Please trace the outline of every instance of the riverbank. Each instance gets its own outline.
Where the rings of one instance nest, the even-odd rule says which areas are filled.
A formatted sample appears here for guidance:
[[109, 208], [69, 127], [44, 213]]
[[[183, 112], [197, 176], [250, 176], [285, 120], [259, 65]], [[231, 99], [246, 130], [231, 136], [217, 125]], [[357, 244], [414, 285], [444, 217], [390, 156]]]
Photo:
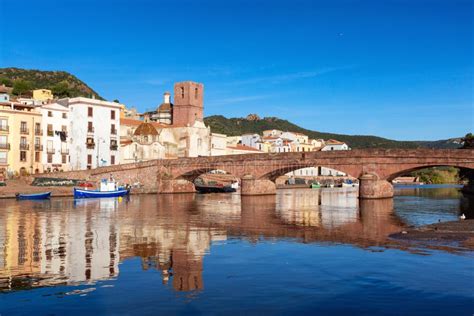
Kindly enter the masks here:
[[426, 246], [436, 246], [459, 247], [474, 250], [474, 219], [467, 220], [463, 220], [438, 223], [415, 228], [409, 228], [401, 232], [390, 235], [389, 237], [395, 240], [408, 242], [425, 245]]

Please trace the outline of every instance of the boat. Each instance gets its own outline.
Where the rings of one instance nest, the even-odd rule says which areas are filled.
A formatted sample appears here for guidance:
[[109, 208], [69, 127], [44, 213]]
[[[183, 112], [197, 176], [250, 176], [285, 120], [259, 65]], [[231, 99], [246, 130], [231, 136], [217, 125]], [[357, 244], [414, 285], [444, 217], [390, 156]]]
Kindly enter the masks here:
[[41, 192], [43, 193], [24, 194], [18, 193], [16, 194], [16, 198], [19, 200], [45, 200], [50, 198], [51, 196], [51, 192]]
[[110, 191], [92, 190], [86, 190], [82, 189], [74, 188], [74, 198], [104, 198], [117, 197], [121, 197], [129, 195], [130, 191], [129, 189], [121, 188], [117, 190]]
[[319, 182], [313, 182], [312, 184], [311, 182], [310, 188], [313, 188], [311, 189], [316, 188], [321, 188], [321, 186]]
[[121, 197], [129, 195], [130, 189], [122, 187], [118, 187], [117, 183], [112, 179], [111, 180], [103, 179], [100, 184], [100, 190], [88, 190], [87, 187], [85, 189], [79, 188], [74, 188], [74, 198], [106, 198]]
[[194, 184], [196, 189], [199, 193], [229, 193], [236, 192], [236, 188], [231, 186], [217, 185], [216, 185]]

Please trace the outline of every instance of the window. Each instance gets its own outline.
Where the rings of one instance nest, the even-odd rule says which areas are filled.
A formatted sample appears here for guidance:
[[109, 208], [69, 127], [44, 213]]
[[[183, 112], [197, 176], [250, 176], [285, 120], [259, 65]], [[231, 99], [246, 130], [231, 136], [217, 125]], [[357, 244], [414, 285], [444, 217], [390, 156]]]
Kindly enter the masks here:
[[87, 164], [90, 165], [92, 164], [92, 155], [88, 154], [90, 155], [87, 155]]
[[111, 157], [111, 164], [114, 165], [115, 163], [115, 157], [113, 154]]
[[41, 154], [40, 156], [41, 153], [39, 152], [35, 152], [35, 162], [40, 162], [40, 158]]
[[67, 119], [67, 113], [62, 113], [62, 117], [63, 119]]
[[20, 161], [22, 162], [26, 162], [26, 151], [20, 151]]
[[52, 111], [48, 111], [48, 117], [53, 117]]
[[111, 124], [111, 134], [113, 135], [118, 134], [116, 132], [115, 125], [116, 124]]
[[67, 162], [67, 155], [63, 154], [62, 157], [62, 164], [66, 164]]
[[35, 123], [35, 133], [36, 135], [40, 135], [41, 133], [41, 124], [39, 123]]
[[7, 136], [0, 136], [0, 149], [8, 149], [7, 140]]
[[92, 107], [88, 107], [88, 117], [93, 117], [93, 108]]
[[0, 119], [0, 131], [8, 131], [8, 123], [7, 119]]
[[94, 131], [93, 127], [93, 123], [92, 122], [88, 122], [88, 132], [93, 132]]
[[7, 163], [7, 152], [0, 152], [0, 163]]
[[48, 124], [47, 127], [47, 136], [53, 136], [54, 134], [53, 130], [53, 126], [52, 124]]
[[198, 96], [198, 88], [195, 88], [195, 97], [197, 100]]
[[27, 124], [27, 122], [22, 121], [20, 127], [20, 132], [23, 133], [28, 133]]
[[181, 98], [184, 98], [184, 87], [181, 87]]
[[53, 154], [49, 153], [47, 155], [47, 163], [52, 163], [53, 158]]
[[111, 110], [111, 119], [114, 120], [115, 120], [115, 110]]

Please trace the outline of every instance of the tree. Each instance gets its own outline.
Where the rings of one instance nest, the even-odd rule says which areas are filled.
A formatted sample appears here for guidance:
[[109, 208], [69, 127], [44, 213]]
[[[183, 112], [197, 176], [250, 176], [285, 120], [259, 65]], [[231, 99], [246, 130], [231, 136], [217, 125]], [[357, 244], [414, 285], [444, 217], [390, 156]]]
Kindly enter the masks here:
[[52, 87], [52, 94], [58, 97], [66, 97], [70, 96], [69, 85], [66, 81], [62, 81], [56, 84]]
[[11, 87], [12, 85], [12, 81], [10, 79], [2, 77], [1, 79], [0, 77], [0, 85], [4, 85], [8, 87]]
[[20, 97], [23, 93], [24, 94], [32, 89], [31, 84], [31, 83], [25, 80], [19, 79], [17, 80], [15, 80], [13, 84], [13, 89], [12, 93], [15, 95], [19, 95]]
[[121, 102], [117, 99], [114, 99], [113, 102], [115, 103], [119, 103]]
[[474, 135], [471, 133], [467, 133], [463, 139], [462, 137], [463, 146], [460, 148], [465, 149], [474, 149]]

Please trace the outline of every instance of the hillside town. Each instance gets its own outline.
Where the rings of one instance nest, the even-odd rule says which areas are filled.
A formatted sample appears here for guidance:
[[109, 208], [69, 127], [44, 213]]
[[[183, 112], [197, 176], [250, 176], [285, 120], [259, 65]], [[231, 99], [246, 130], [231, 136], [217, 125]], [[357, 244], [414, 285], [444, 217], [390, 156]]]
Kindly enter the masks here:
[[[261, 134], [246, 134], [238, 136], [231, 136], [212, 132], [210, 128], [204, 124], [204, 86], [200, 83], [186, 81], [175, 83], [173, 96], [168, 92], [164, 92], [162, 101], [154, 111], [139, 113], [133, 109], [128, 109], [124, 104], [83, 97], [57, 98], [48, 89], [36, 89], [28, 97], [12, 96], [12, 89], [4, 85], [0, 86], [0, 180], [41, 173], [91, 169], [106, 166], [139, 162], [157, 159], [172, 159], [188, 157], [248, 154], [344, 150], [350, 150], [348, 144], [335, 140], [311, 139], [306, 135], [292, 131], [266, 130]], [[292, 176], [343, 176], [344, 174], [335, 170], [315, 166], [291, 172]]]

